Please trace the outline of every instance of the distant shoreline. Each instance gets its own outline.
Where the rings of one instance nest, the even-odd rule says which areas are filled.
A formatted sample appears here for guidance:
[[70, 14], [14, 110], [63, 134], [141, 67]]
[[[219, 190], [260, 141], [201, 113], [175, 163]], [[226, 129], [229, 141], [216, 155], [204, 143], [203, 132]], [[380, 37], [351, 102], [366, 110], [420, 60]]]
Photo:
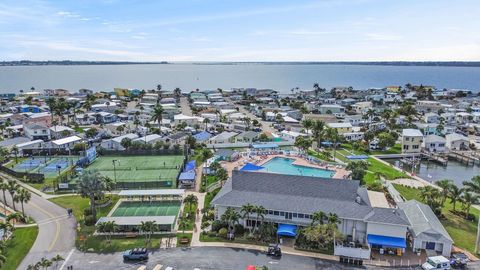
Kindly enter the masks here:
[[253, 61], [237, 62], [206, 61], [186, 62], [169, 62], [165, 61], [155, 62], [139, 62], [117, 61], [74, 61], [70, 60], [58, 61], [38, 61], [22, 60], [20, 61], [4, 61], [0, 62], [0, 66], [67, 66], [90, 65], [148, 65], [179, 64], [202, 65], [357, 65], [380, 66], [419, 66], [458, 67], [480, 67], [480, 61], [398, 61], [303, 61], [297, 61], [287, 62], [283, 61], [277, 62], [257, 62]]

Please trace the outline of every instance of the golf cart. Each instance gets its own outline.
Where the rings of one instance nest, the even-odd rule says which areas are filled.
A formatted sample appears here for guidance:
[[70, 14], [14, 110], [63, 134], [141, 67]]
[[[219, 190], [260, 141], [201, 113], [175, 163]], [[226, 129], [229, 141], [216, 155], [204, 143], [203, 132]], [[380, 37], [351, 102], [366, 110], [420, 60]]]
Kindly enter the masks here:
[[271, 256], [278, 257], [282, 256], [281, 249], [278, 244], [269, 244], [267, 251], [267, 256]]
[[470, 261], [468, 257], [463, 253], [455, 253], [451, 255], [450, 262], [452, 268], [464, 268], [466, 264]]

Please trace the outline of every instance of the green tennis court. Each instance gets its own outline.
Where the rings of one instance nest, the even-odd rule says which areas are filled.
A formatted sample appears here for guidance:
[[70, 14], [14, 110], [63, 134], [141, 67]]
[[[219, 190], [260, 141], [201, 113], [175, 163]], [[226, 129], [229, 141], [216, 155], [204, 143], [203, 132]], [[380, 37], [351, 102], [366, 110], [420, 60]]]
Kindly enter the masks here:
[[87, 169], [97, 169], [101, 174], [119, 182], [143, 182], [166, 181], [175, 181], [178, 174], [181, 169], [183, 162], [183, 156], [100, 156]]
[[177, 216], [180, 209], [181, 201], [154, 201], [150, 202], [146, 201], [147, 202], [121, 202], [120, 204], [111, 215], [113, 217], [138, 216]]

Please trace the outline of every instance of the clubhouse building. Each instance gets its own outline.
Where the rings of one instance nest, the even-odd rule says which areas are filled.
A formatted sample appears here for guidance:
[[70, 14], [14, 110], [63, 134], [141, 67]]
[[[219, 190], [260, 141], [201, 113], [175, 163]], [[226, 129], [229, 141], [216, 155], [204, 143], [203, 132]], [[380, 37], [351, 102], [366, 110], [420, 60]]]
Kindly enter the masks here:
[[[410, 223], [416, 219], [408, 217], [403, 209], [393, 206], [378, 204], [378, 192], [372, 192], [363, 187], [359, 187], [359, 181], [339, 179], [299, 176], [234, 170], [231, 178], [225, 184], [212, 202], [215, 209], [215, 216], [218, 220], [229, 206], [240, 212], [242, 206], [249, 203], [253, 205], [262, 206], [268, 210], [263, 222], [271, 222], [277, 225], [279, 237], [296, 237], [297, 229], [311, 224], [311, 217], [315, 212], [334, 213], [338, 215], [340, 222], [337, 227], [346, 239], [342, 244], [338, 243], [335, 247], [335, 255], [354, 258], [370, 259], [372, 250], [377, 251], [381, 254], [389, 252], [390, 254], [401, 255], [408, 250], [415, 250], [411, 244], [414, 240], [411, 228], [418, 228]], [[255, 220], [240, 220], [246, 227], [250, 226]], [[444, 255], [449, 255], [450, 250], [445, 249]], [[448, 238], [450, 242], [444, 246], [451, 246], [451, 238]], [[443, 247], [439, 250], [437, 245], [436, 251], [444, 251]], [[435, 222], [434, 228], [438, 228], [438, 223]]]

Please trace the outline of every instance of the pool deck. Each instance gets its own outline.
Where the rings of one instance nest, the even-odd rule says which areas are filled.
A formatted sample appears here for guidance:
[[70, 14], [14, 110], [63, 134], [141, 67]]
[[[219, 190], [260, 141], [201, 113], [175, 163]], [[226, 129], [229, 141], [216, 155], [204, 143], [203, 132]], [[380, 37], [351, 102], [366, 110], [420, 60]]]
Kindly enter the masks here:
[[295, 160], [291, 163], [294, 165], [315, 168], [319, 169], [326, 170], [334, 171], [335, 173], [332, 178], [341, 179], [345, 179], [349, 175], [349, 171], [342, 167], [337, 167], [333, 165], [326, 163], [323, 165], [318, 165], [312, 162], [310, 162], [302, 158], [296, 156], [290, 155], [276, 154], [265, 156], [255, 156], [251, 158], [247, 156], [241, 156], [237, 161], [231, 162], [221, 162], [222, 166], [226, 169], [230, 177], [232, 175], [232, 171], [236, 168], [241, 168], [244, 164], [249, 163], [254, 163], [260, 166], [266, 163], [272, 159], [278, 157], [290, 159]]

